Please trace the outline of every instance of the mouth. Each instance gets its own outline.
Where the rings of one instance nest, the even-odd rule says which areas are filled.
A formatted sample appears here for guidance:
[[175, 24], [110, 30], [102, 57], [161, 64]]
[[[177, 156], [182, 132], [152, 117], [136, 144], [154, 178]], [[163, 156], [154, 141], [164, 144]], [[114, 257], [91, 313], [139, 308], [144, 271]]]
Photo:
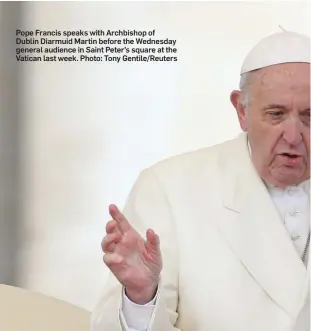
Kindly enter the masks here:
[[289, 153], [282, 153], [281, 155], [289, 158], [294, 159], [301, 157], [301, 155]]
[[294, 167], [301, 164], [302, 160], [302, 155], [297, 154], [293, 153], [281, 153], [280, 156], [282, 157], [284, 165], [288, 167]]

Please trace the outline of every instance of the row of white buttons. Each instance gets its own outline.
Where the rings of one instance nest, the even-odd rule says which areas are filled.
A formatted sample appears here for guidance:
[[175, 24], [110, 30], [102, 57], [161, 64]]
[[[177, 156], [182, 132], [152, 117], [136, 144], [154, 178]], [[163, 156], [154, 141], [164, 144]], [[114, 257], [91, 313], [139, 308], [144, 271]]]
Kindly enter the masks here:
[[[293, 231], [291, 235], [292, 242], [293, 241], [299, 240], [298, 239], [302, 236], [299, 234], [295, 231]], [[295, 217], [301, 214], [300, 212], [296, 211], [293, 211], [289, 212], [289, 214], [290, 216]], [[291, 192], [289, 189], [289, 193]]]

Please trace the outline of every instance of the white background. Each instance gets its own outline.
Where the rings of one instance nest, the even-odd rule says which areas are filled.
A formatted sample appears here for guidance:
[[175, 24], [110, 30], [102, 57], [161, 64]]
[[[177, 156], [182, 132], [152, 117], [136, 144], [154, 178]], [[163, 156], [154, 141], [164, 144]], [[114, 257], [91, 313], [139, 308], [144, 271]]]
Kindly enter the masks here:
[[22, 63], [24, 71], [23, 87], [24, 125], [23, 132], [24, 172], [23, 211], [24, 219], [22, 248], [20, 252], [23, 281], [21, 285], [29, 289], [57, 297], [91, 310], [94, 306], [106, 279], [107, 271], [103, 265], [100, 245], [109, 216], [107, 207], [112, 202], [122, 207], [129, 191], [139, 173], [143, 168], [169, 156], [221, 142], [236, 136], [240, 131], [235, 111], [229, 101], [230, 90], [238, 88], [240, 66], [248, 51], [262, 38], [271, 33], [280, 31], [279, 24], [287, 30], [305, 33], [310, 31], [309, 8], [307, 2], [270, 2], [169, 2], [56, 2], [52, 3], [32, 2], [25, 4], [24, 27], [28, 29], [136, 29], [143, 30], [156, 29], [156, 38], [177, 39], [178, 63], [134, 63], [130, 64], [96, 63]]

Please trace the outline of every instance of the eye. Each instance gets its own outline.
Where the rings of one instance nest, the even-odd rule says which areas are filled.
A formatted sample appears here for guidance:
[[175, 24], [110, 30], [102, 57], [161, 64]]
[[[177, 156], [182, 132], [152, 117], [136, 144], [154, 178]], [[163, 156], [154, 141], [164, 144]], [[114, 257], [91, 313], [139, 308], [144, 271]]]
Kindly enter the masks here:
[[302, 121], [303, 120], [309, 127], [310, 125], [310, 109], [308, 109], [304, 112], [303, 112], [302, 116], [303, 115]]
[[272, 111], [267, 113], [269, 114], [269, 115], [274, 118], [278, 118], [282, 116], [284, 113], [283, 111]]
[[303, 111], [299, 114], [305, 118], [310, 118], [310, 109], [307, 109]]

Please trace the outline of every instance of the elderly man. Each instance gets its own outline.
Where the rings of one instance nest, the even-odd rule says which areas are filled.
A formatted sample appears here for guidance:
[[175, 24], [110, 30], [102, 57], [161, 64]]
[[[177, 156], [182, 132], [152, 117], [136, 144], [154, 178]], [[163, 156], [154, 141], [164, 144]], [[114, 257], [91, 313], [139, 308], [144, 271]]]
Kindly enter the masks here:
[[309, 289], [308, 248], [310, 237], [309, 211], [310, 139], [310, 41], [308, 37], [292, 32], [279, 32], [264, 38], [250, 52], [242, 65], [240, 91], [231, 92], [231, 101], [237, 113], [242, 132], [237, 138], [215, 146], [173, 157], [142, 171], [130, 194], [123, 213], [113, 204], [109, 207], [112, 220], [107, 223], [105, 236], [102, 242], [105, 263], [111, 271], [109, 281], [98, 305], [93, 313], [92, 331], [267, 331], [309, 331]]

